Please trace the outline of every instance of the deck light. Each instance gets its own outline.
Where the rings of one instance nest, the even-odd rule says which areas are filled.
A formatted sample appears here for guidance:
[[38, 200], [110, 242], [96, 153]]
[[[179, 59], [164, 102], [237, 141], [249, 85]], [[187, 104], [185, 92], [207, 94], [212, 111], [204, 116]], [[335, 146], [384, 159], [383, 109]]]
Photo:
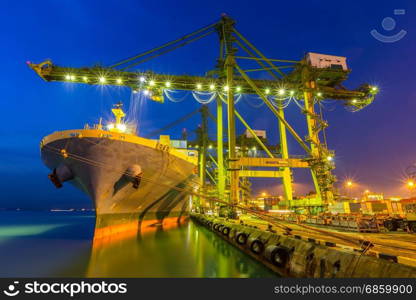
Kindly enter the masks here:
[[212, 84], [209, 86], [210, 90], [214, 90], [215, 89], [215, 85], [213, 84]]
[[155, 85], [155, 81], [151, 80], [149, 83], [150, 86], [154, 86]]
[[171, 82], [168, 81], [165, 83], [166, 87], [170, 87], [171, 86]]
[[239, 85], [236, 89], [237, 92], [240, 92], [241, 91], [241, 87]]
[[139, 78], [140, 82], [144, 82], [145, 81], [145, 77], [142, 76]]
[[267, 88], [265, 91], [265, 94], [270, 94], [270, 89]]
[[285, 93], [285, 89], [279, 89], [278, 94], [280, 95], [284, 95]]
[[197, 83], [196, 86], [197, 90], [200, 90], [202, 87], [203, 86], [199, 83]]
[[117, 129], [123, 132], [126, 130], [126, 125], [122, 123], [118, 123], [120, 124], [117, 124]]
[[105, 83], [106, 82], [106, 78], [104, 77], [99, 77], [99, 82], [101, 83]]

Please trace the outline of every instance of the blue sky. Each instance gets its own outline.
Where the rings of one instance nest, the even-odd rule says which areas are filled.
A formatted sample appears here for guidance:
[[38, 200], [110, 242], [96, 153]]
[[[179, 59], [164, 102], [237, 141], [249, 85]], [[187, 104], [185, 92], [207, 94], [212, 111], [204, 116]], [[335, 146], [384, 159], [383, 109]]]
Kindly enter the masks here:
[[[87, 197], [68, 185], [63, 190], [54, 190], [47, 178], [48, 171], [42, 164], [39, 154], [39, 142], [42, 137], [56, 130], [80, 128], [87, 122], [92, 123], [109, 110], [112, 104], [121, 100], [127, 103], [131, 95], [127, 89], [52, 83], [45, 83], [26, 66], [25, 61], [39, 62], [50, 57], [57, 65], [80, 67], [100, 63], [106, 65], [159, 45], [217, 20], [225, 12], [237, 20], [237, 28], [270, 58], [299, 59], [308, 51], [345, 56], [352, 73], [345, 85], [353, 89], [365, 82], [379, 85], [381, 92], [371, 106], [359, 112], [353, 113], [346, 111], [340, 103], [329, 105], [325, 117], [331, 125], [327, 131], [330, 148], [336, 151], [336, 174], [340, 180], [351, 177], [357, 182], [356, 193], [366, 188], [388, 194], [407, 194], [401, 182], [405, 168], [416, 161], [414, 117], [416, 109], [416, 68], [415, 5], [414, 1], [281, 1], [209, 1], [73, 1], [1, 1], [0, 25], [2, 68], [0, 86], [2, 93], [2, 119], [0, 149], [0, 207], [82, 207], [91, 205]], [[143, 68], [166, 73], [202, 75], [214, 67], [218, 51], [215, 35], [147, 64]], [[145, 132], [158, 128], [195, 109], [198, 104], [189, 97], [184, 102], [159, 104], [150, 101], [142, 106], [140, 125]], [[271, 114], [265, 108], [255, 109], [245, 103], [237, 105], [254, 128], [267, 129], [272, 141], [277, 141], [277, 126]], [[402, 28], [408, 32], [400, 42], [382, 44], [369, 34], [373, 28], [384, 34], [395, 34]], [[291, 105], [285, 115], [302, 136], [306, 134], [304, 121], [297, 106]], [[294, 173], [298, 192], [308, 191], [310, 187], [309, 175]], [[380, 23], [386, 17], [394, 17], [397, 27], [390, 32], [385, 32]], [[269, 180], [258, 185], [257, 190], [269, 189], [273, 193], [278, 192], [278, 182]], [[170, 132], [179, 135], [181, 127], [187, 127], [189, 131], [199, 123], [197, 118]], [[406, 15], [393, 15], [393, 9], [406, 9]], [[292, 139], [288, 143], [293, 153], [299, 152], [295, 143]]]

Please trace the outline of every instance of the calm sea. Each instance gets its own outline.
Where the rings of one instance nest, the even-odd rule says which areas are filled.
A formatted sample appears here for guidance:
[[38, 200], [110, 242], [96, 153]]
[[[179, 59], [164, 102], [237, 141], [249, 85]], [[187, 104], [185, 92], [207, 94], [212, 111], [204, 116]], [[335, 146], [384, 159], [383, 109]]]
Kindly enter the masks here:
[[76, 212], [51, 212], [1, 211], [0, 216], [0, 277], [276, 277], [276, 275], [254, 260], [248, 257], [206, 229], [190, 222], [181, 226], [165, 229], [160, 227], [152, 228], [141, 234], [131, 233], [98, 240], [93, 239], [95, 217], [92, 213]]

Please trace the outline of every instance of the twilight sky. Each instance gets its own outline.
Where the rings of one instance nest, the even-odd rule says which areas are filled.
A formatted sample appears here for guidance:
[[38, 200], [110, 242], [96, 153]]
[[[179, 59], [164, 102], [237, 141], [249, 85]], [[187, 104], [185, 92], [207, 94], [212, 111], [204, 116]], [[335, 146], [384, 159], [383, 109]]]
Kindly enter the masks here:
[[[0, 5], [0, 27], [2, 67], [0, 86], [2, 93], [2, 125], [0, 129], [0, 207], [48, 208], [53, 207], [90, 207], [91, 203], [86, 196], [69, 185], [57, 191], [47, 179], [48, 170], [40, 161], [39, 142], [42, 137], [56, 130], [82, 128], [85, 123], [95, 123], [100, 116], [107, 116], [112, 104], [121, 100], [128, 104], [130, 97], [130, 90], [122, 88], [75, 85], [60, 83], [45, 83], [26, 67], [25, 61], [41, 62], [48, 57], [61, 66], [91, 66], [97, 63], [107, 65], [176, 38], [217, 20], [223, 12], [237, 20], [237, 29], [269, 57], [299, 60], [307, 51], [345, 56], [352, 72], [346, 86], [353, 89], [366, 82], [378, 85], [381, 91], [372, 105], [359, 112], [353, 113], [346, 111], [340, 103], [327, 103], [325, 116], [330, 125], [327, 131], [329, 147], [336, 152], [336, 174], [341, 182], [352, 177], [357, 184], [353, 190], [357, 195], [366, 188], [389, 195], [407, 195], [402, 182], [405, 168], [416, 162], [415, 148], [416, 74], [416, 3], [412, 1], [268, 1], [130, 1], [126, 0], [118, 1], [26, 1], [19, 1], [3, 1]], [[207, 71], [213, 69], [218, 52], [216, 36], [212, 35], [206, 39], [161, 58], [145, 64], [143, 68], [166, 73], [203, 75]], [[141, 133], [146, 133], [158, 128], [195, 109], [198, 103], [189, 96], [183, 102], [159, 104], [149, 101], [141, 105], [140, 120]], [[277, 142], [277, 125], [271, 114], [265, 107], [255, 108], [243, 101], [236, 105], [255, 129], [266, 129], [272, 142]], [[286, 109], [286, 118], [305, 137], [305, 122], [297, 106], [293, 104]], [[385, 35], [397, 34], [402, 28], [408, 34], [395, 43], [382, 43], [369, 34], [373, 28]], [[298, 193], [309, 191], [312, 183], [307, 173], [295, 172], [295, 188]], [[271, 193], [279, 193], [279, 181], [269, 180], [257, 184], [256, 191], [267, 190]], [[186, 127], [190, 132], [200, 121], [195, 118], [169, 132], [178, 138], [182, 127]], [[397, 22], [394, 29], [386, 32], [381, 23], [385, 17], [391, 17]], [[289, 139], [291, 153], [301, 154], [294, 140]], [[405, 15], [394, 15], [393, 9], [406, 9]], [[215, 135], [215, 129], [211, 123], [210, 133]], [[238, 123], [237, 129], [241, 134], [243, 127]]]

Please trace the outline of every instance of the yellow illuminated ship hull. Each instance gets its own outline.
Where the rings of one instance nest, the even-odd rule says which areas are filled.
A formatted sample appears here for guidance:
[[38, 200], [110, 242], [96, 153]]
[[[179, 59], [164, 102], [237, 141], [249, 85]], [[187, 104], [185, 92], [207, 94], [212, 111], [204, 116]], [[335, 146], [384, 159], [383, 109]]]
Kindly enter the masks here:
[[140, 230], [145, 227], [170, 222], [177, 222], [187, 215], [190, 202], [189, 192], [194, 188], [194, 174], [197, 164], [197, 158], [188, 155], [185, 150], [181, 151], [161, 144], [157, 141], [146, 139], [132, 135], [93, 129], [59, 131], [45, 137], [41, 143], [41, 156], [45, 165], [53, 171], [50, 176], [51, 180], [58, 186], [68, 181], [86, 193], [93, 201], [96, 211], [96, 236], [101, 236], [128, 231]]

